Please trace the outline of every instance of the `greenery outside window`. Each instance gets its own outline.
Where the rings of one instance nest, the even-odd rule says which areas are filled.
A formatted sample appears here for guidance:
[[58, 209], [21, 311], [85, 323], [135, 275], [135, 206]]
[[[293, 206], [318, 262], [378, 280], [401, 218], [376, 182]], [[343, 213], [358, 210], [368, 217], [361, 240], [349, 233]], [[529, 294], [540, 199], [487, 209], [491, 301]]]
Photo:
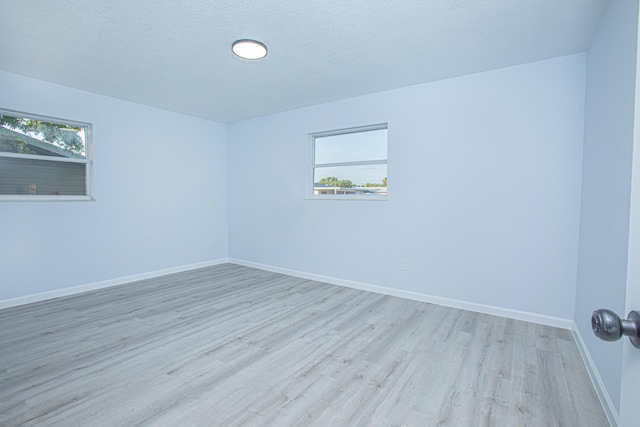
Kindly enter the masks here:
[[313, 187], [312, 198], [385, 200], [387, 196], [387, 123], [368, 126], [330, 131], [311, 134], [312, 150], [312, 167]]
[[91, 128], [90, 124], [5, 110], [0, 110], [0, 200], [91, 200]]

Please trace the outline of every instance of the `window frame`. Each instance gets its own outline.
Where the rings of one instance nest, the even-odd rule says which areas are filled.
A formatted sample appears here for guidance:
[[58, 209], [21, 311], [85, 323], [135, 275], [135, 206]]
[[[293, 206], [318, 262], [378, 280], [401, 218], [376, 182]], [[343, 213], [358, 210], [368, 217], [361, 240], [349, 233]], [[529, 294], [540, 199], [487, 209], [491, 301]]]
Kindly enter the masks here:
[[4, 152], [0, 152], [0, 157], [50, 161], [57, 162], [83, 164], [85, 165], [85, 195], [62, 195], [21, 194], [17, 195], [5, 194], [0, 194], [0, 202], [33, 201], [95, 201], [93, 194], [93, 137], [92, 124], [90, 123], [30, 113], [3, 108], [0, 107], [0, 114], [7, 115], [13, 117], [22, 117], [46, 122], [50, 123], [84, 128], [85, 132], [85, 158], [72, 158], [56, 157], [33, 154], [25, 154]]
[[315, 162], [316, 150], [316, 139], [318, 138], [380, 130], [389, 130], [388, 122], [375, 124], [310, 133], [309, 138], [311, 151], [310, 158], [310, 176], [308, 180], [307, 199], [312, 200], [352, 200], [375, 201], [387, 201], [387, 194], [383, 195], [361, 195], [353, 194], [349, 195], [343, 194], [314, 194], [315, 186], [315, 172], [317, 168], [334, 167], [364, 166], [369, 165], [383, 164], [388, 166], [388, 132], [387, 135], [387, 154], [386, 159], [341, 162], [333, 163], [323, 163], [319, 164]]

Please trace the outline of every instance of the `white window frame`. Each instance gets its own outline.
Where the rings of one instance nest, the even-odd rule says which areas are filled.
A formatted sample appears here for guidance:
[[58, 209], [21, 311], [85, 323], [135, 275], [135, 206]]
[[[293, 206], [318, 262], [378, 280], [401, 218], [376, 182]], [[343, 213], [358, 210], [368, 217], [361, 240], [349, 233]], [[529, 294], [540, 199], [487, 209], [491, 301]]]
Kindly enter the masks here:
[[94, 201], [93, 194], [93, 166], [92, 133], [92, 125], [88, 123], [29, 113], [2, 108], [0, 108], [0, 114], [4, 114], [14, 117], [23, 117], [55, 124], [67, 125], [75, 127], [83, 127], [85, 130], [85, 158], [68, 158], [45, 156], [41, 155], [0, 152], [0, 157], [41, 160], [56, 162], [76, 163], [85, 164], [85, 195], [41, 195], [37, 194], [33, 195], [28, 194], [22, 195], [18, 195], [0, 194], [0, 202], [33, 201]]
[[377, 124], [346, 128], [320, 132], [316, 132], [309, 134], [311, 152], [310, 156], [311, 160], [310, 175], [308, 179], [307, 200], [351, 200], [374, 201], [387, 201], [387, 195], [350, 195], [314, 194], [315, 180], [315, 170], [318, 168], [330, 167], [361, 166], [381, 164], [388, 165], [388, 135], [387, 138], [387, 158], [383, 159], [362, 161], [355, 161], [317, 164], [315, 160], [316, 146], [316, 138], [379, 130], [388, 129], [388, 123]]

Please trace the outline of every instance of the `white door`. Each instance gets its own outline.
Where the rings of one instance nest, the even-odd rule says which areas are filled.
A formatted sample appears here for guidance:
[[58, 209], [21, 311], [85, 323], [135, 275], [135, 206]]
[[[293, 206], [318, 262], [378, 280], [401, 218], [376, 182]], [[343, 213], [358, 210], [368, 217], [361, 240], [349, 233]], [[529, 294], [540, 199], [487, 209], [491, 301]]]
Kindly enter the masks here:
[[[640, 311], [640, 86], [640, 67], [637, 63], [636, 70], [635, 116], [634, 131], [634, 138], [630, 220], [629, 229], [629, 242], [625, 310], [624, 317], [632, 310]], [[624, 338], [623, 351], [620, 406], [620, 427], [640, 426], [640, 349], [634, 347], [628, 339]]]

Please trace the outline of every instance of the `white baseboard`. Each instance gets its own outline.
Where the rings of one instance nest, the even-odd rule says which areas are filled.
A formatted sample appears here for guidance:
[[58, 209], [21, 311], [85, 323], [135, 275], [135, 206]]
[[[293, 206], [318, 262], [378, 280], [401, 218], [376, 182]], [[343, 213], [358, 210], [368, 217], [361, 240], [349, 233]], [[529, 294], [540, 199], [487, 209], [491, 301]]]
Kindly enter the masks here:
[[0, 300], [0, 309], [23, 305], [55, 298], [77, 294], [90, 291], [152, 278], [212, 266], [229, 262], [228, 257], [219, 259], [174, 267], [145, 273], [138, 274], [82, 285], [18, 297], [4, 300]]
[[362, 290], [408, 299], [471, 311], [540, 324], [570, 330], [572, 329], [573, 321], [568, 319], [515, 310], [458, 300], [440, 297], [409, 291], [358, 282], [294, 270], [237, 259], [230, 257], [229, 262], [240, 265], [311, 280]]
[[619, 426], [620, 422], [619, 414], [614, 405], [595, 364], [592, 359], [581, 334], [574, 321], [571, 330], [575, 341], [582, 357], [592, 382], [609, 421], [612, 427], [616, 427]]
[[0, 300], [0, 309], [12, 307], [85, 292], [186, 271], [217, 265], [229, 262], [240, 265], [288, 275], [366, 291], [466, 310], [545, 325], [573, 330], [573, 320], [515, 310], [435, 296], [348, 280], [258, 263], [232, 258], [221, 258], [218, 259], [117, 278], [104, 281], [23, 296], [5, 300]]

